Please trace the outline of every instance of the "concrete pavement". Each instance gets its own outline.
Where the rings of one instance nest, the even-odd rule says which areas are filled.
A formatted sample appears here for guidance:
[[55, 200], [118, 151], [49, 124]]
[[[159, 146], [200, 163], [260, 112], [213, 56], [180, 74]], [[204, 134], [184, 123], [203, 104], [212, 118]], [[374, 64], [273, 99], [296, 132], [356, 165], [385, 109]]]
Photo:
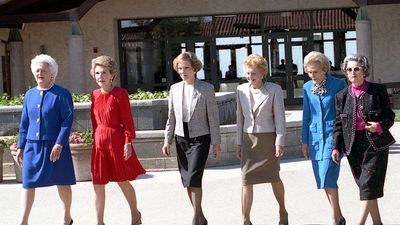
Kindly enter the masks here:
[[[151, 172], [132, 182], [138, 195], [138, 204], [142, 214], [143, 225], [190, 225], [192, 210], [185, 190], [181, 185], [179, 173], [174, 171], [166, 172]], [[317, 225], [330, 224], [330, 210], [324, 191], [316, 189], [310, 162], [302, 159], [281, 162], [281, 177], [285, 185], [286, 193], [286, 202], [289, 215], [290, 225]], [[210, 225], [240, 225], [241, 217], [240, 194], [241, 188], [240, 169], [238, 165], [212, 168], [205, 170], [203, 184], [204, 188], [203, 199], [203, 208]], [[396, 123], [391, 132], [396, 136], [397, 143], [390, 149], [389, 163], [385, 187], [385, 196], [379, 200], [381, 212], [384, 224], [400, 224], [400, 177], [398, 173], [400, 169], [400, 123]], [[36, 199], [30, 218], [30, 225], [61, 225], [62, 211], [56, 187], [36, 189]], [[343, 213], [347, 220], [347, 225], [354, 225], [358, 216], [359, 204], [358, 190], [353, 179], [346, 158], [343, 159], [339, 181], [339, 193]], [[271, 185], [255, 185], [254, 192], [254, 201], [252, 211], [252, 220], [254, 225], [272, 225], [278, 223], [278, 208], [272, 192]], [[95, 216], [92, 186], [90, 182], [81, 182], [73, 187], [73, 199], [72, 214], [76, 225], [88, 225], [95, 224]], [[11, 180], [0, 183], [0, 225], [10, 225], [17, 224], [20, 207], [20, 196], [21, 185]], [[110, 225], [130, 225], [129, 209], [116, 183], [110, 183], [107, 187], [105, 222]], [[370, 217], [366, 224], [372, 224]]]

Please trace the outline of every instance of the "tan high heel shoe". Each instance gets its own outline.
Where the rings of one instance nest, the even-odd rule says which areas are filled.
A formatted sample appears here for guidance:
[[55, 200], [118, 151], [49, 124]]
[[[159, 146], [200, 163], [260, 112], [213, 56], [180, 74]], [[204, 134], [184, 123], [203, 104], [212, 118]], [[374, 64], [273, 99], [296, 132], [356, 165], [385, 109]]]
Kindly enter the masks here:
[[134, 225], [140, 224], [138, 225], [142, 224], [142, 219], [141, 221], [142, 216], [141, 218], [141, 212], [138, 212], [139, 215], [138, 218], [135, 223], [131, 224]]

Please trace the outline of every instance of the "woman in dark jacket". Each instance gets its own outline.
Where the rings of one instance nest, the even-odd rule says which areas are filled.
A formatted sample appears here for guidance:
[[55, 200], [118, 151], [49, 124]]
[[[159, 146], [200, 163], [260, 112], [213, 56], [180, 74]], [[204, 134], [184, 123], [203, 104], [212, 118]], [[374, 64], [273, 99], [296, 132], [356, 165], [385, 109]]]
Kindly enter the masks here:
[[385, 86], [379, 84], [368, 82], [364, 79], [369, 75], [369, 65], [368, 60], [365, 56], [351, 55], [345, 58], [342, 66], [342, 70], [346, 75], [351, 84], [348, 88], [343, 90], [336, 95], [336, 120], [333, 135], [333, 144], [332, 159], [337, 162], [339, 159], [339, 153], [344, 152], [347, 156], [355, 181], [359, 188], [361, 205], [360, 215], [357, 224], [365, 224], [368, 215], [370, 214], [374, 225], [382, 224], [377, 199], [383, 196], [383, 189], [387, 167], [389, 146], [395, 142], [394, 138], [389, 131], [394, 122], [395, 115], [391, 108], [387, 91]]

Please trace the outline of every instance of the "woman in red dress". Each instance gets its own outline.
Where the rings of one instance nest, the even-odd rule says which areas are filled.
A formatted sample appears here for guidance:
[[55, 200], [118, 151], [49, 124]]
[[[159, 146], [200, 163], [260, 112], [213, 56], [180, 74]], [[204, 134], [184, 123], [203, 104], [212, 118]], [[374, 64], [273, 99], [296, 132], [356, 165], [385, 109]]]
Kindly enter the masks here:
[[135, 136], [134, 124], [131, 112], [128, 94], [125, 89], [118, 87], [114, 87], [112, 83], [116, 75], [117, 69], [115, 61], [110, 56], [100, 56], [92, 60], [92, 67], [90, 73], [95, 79], [100, 88], [93, 91], [91, 94], [92, 103], [91, 108], [91, 118], [93, 129], [93, 134], [94, 140], [92, 152], [91, 169], [92, 181], [94, 186], [97, 223], [99, 225], [103, 225], [105, 201], [105, 186], [109, 181], [117, 182], [123, 193], [130, 207], [132, 221], [132, 225], [141, 224], [141, 215], [137, 208], [137, 203], [135, 191], [129, 181], [136, 179], [137, 175], [146, 173], [138, 160], [131, 143]]

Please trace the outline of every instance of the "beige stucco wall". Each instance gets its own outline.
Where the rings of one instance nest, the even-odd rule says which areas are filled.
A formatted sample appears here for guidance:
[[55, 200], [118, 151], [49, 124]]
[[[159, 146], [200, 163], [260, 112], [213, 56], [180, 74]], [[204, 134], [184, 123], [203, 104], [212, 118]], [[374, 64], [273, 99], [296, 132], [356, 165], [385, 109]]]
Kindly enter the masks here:
[[399, 39], [400, 35], [400, 4], [394, 4], [392, 5], [388, 5], [368, 6], [367, 12], [371, 20], [371, 24], [373, 48], [373, 69], [375, 82], [387, 83], [388, 82], [400, 82], [400, 65], [399, 61], [400, 57], [400, 43]]
[[[127, 0], [106, 0], [95, 5], [79, 22], [84, 36], [85, 60], [85, 71], [89, 71], [91, 59], [102, 54], [111, 55], [118, 60], [117, 19], [163, 17], [193, 15], [199, 15], [226, 14], [242, 12], [263, 12], [328, 8], [355, 7], [355, 3], [350, 0], [323, 1], [317, 0], [293, 0], [289, 1], [275, 0], [249, 0], [243, 1], [221, 0], [205, 0], [196, 2], [184, 0], [139, 0], [135, 1]], [[400, 70], [400, 66], [397, 62], [400, 55], [400, 43], [397, 39], [400, 35], [400, 5], [381, 5], [377, 6], [368, 6], [368, 13], [372, 21], [374, 66], [375, 80], [383, 82], [399, 82], [400, 78], [397, 74]], [[27, 87], [34, 85], [34, 81], [29, 70], [30, 59], [38, 53], [40, 45], [46, 45], [46, 52], [54, 57], [59, 63], [59, 75], [56, 81], [67, 88], [73, 85], [69, 83], [68, 41], [70, 26], [70, 22], [52, 22], [50, 23], [38, 23], [26, 24], [21, 32], [24, 43], [25, 69], [25, 82]], [[97, 86], [88, 73], [82, 75], [82, 79], [86, 79], [87, 87], [86, 93]], [[0, 39], [7, 40], [9, 29], [0, 29]], [[0, 48], [0, 56], [5, 52]], [[98, 53], [92, 51], [96, 46]]]

